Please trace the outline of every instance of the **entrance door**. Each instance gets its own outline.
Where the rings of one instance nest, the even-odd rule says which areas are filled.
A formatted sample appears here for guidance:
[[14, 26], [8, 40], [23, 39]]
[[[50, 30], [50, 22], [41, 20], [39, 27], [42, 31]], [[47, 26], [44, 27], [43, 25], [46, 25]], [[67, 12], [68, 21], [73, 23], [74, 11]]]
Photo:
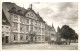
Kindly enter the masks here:
[[33, 36], [31, 36], [31, 42], [33, 42]]
[[5, 43], [6, 43], [10, 42], [8, 40], [8, 36], [5, 36]]
[[4, 43], [4, 37], [2, 37], [2, 43]]

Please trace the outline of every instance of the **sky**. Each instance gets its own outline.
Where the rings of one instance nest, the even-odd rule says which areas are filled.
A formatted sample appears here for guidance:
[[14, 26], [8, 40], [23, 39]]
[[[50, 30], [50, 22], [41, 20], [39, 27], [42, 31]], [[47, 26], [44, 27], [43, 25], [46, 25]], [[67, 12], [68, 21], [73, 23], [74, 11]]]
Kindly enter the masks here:
[[45, 22], [49, 25], [52, 25], [53, 24], [55, 29], [57, 29], [58, 25], [60, 28], [64, 25], [68, 25], [78, 33], [78, 3], [76, 2], [15, 2], [13, 3], [17, 3], [15, 4], [21, 7], [25, 7], [23, 8], [28, 9], [30, 6], [30, 4], [34, 5], [32, 6], [33, 10], [37, 13], [38, 11], [41, 17], [42, 17], [44, 21], [47, 21]]

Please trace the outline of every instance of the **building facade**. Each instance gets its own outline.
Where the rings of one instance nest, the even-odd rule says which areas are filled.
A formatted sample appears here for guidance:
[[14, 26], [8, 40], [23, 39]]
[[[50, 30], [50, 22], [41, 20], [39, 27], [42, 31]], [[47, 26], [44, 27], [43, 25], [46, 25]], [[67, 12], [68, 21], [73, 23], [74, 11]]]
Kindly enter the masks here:
[[[52, 27], [53, 29], [49, 30], [51, 29], [48, 30], [48, 28], [46, 28], [46, 24], [48, 26], [46, 23], [39, 14], [40, 13], [37, 13], [33, 10], [32, 5], [32, 3], [28, 9], [23, 9], [25, 8], [20, 7], [13, 3], [5, 2], [7, 3], [3, 3], [2, 7], [3, 5], [3, 11], [5, 14], [11, 25], [10, 28], [11, 28], [10, 33], [11, 31], [10, 38], [10, 43], [28, 43], [26, 42], [35, 43], [39, 43], [37, 42], [41, 43], [45, 42], [45, 39], [46, 35], [50, 34], [54, 34], [55, 30], [54, 31], [53, 25]], [[49, 32], [47, 33], [46, 34], [47, 31]]]
[[5, 44], [10, 43], [10, 24], [7, 19], [2, 10], [2, 44]]
[[45, 40], [47, 42], [51, 40], [51, 38], [54, 38], [55, 41], [56, 37], [55, 39], [56, 35], [56, 32], [53, 26], [53, 23], [51, 27], [50, 25], [45, 25], [46, 30], [45, 31], [45, 37], [46, 35]]

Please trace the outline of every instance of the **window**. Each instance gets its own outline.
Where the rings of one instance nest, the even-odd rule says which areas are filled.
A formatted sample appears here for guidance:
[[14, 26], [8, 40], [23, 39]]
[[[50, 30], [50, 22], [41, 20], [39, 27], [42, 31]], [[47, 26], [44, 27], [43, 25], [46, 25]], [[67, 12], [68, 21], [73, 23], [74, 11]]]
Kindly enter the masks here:
[[12, 7], [11, 10], [12, 12], [16, 12], [16, 8], [14, 7]]
[[20, 17], [20, 22], [22, 22], [22, 17]]
[[6, 38], [2, 37], [2, 43], [4, 43], [4, 39]]
[[37, 27], [35, 27], [35, 31], [37, 32]]
[[8, 28], [10, 27], [5, 27]]
[[35, 25], [35, 19], [34, 21], [34, 27]]
[[42, 36], [42, 39], [44, 39], [44, 36]]
[[26, 30], [28, 33], [29, 30], [29, 26], [26, 26]]
[[36, 32], [36, 27], [34, 27], [34, 31]]
[[23, 23], [24, 23], [24, 18], [22, 17], [20, 17], [20, 22]]
[[26, 36], [26, 40], [28, 40], [28, 36]]
[[29, 19], [27, 17], [26, 22], [28, 25], [29, 23]]
[[37, 33], [38, 31], [38, 26], [36, 29]]
[[9, 27], [6, 27], [6, 30], [9, 31]]
[[29, 14], [26, 15], [29, 16]]
[[39, 28], [40, 26], [40, 21], [39, 23]]
[[39, 28], [37, 28], [38, 32], [39, 34]]
[[18, 24], [16, 23], [15, 22], [13, 27], [15, 31], [16, 30], [17, 32], [18, 28]]
[[35, 25], [37, 26], [37, 21], [35, 21]]
[[33, 25], [33, 20], [31, 20], [31, 25]]
[[42, 27], [42, 34], [44, 34], [44, 29]]
[[23, 16], [23, 18], [22, 21], [23, 19], [22, 23], [25, 23], [25, 18]]
[[9, 34], [9, 32], [6, 32], [6, 34]]
[[2, 34], [2, 38], [3, 37], [6, 35]]
[[29, 27], [31, 28], [30, 31], [33, 31], [33, 26]]
[[25, 28], [25, 25], [21, 24], [20, 25], [20, 31], [23, 32], [24, 32]]
[[38, 40], [40, 40], [40, 36], [38, 36]]
[[20, 25], [20, 31], [22, 31], [22, 25]]
[[20, 35], [20, 40], [23, 40], [23, 35]]
[[39, 33], [41, 33], [41, 29], [39, 27]]
[[14, 40], [17, 40], [17, 35], [14, 35]]
[[20, 31], [23, 31], [23, 26], [24, 25], [20, 24]]
[[37, 22], [37, 27], [38, 25], [38, 20]]
[[17, 15], [14, 15], [14, 21], [18, 21], [18, 19]]
[[42, 36], [42, 40], [44, 41], [44, 36]]

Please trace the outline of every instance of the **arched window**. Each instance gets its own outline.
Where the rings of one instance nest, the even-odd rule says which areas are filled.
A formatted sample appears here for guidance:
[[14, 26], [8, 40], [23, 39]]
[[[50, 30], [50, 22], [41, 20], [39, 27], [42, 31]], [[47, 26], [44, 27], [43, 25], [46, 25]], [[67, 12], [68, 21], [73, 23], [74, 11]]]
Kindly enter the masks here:
[[14, 15], [14, 21], [18, 21], [18, 16], [16, 15]]

